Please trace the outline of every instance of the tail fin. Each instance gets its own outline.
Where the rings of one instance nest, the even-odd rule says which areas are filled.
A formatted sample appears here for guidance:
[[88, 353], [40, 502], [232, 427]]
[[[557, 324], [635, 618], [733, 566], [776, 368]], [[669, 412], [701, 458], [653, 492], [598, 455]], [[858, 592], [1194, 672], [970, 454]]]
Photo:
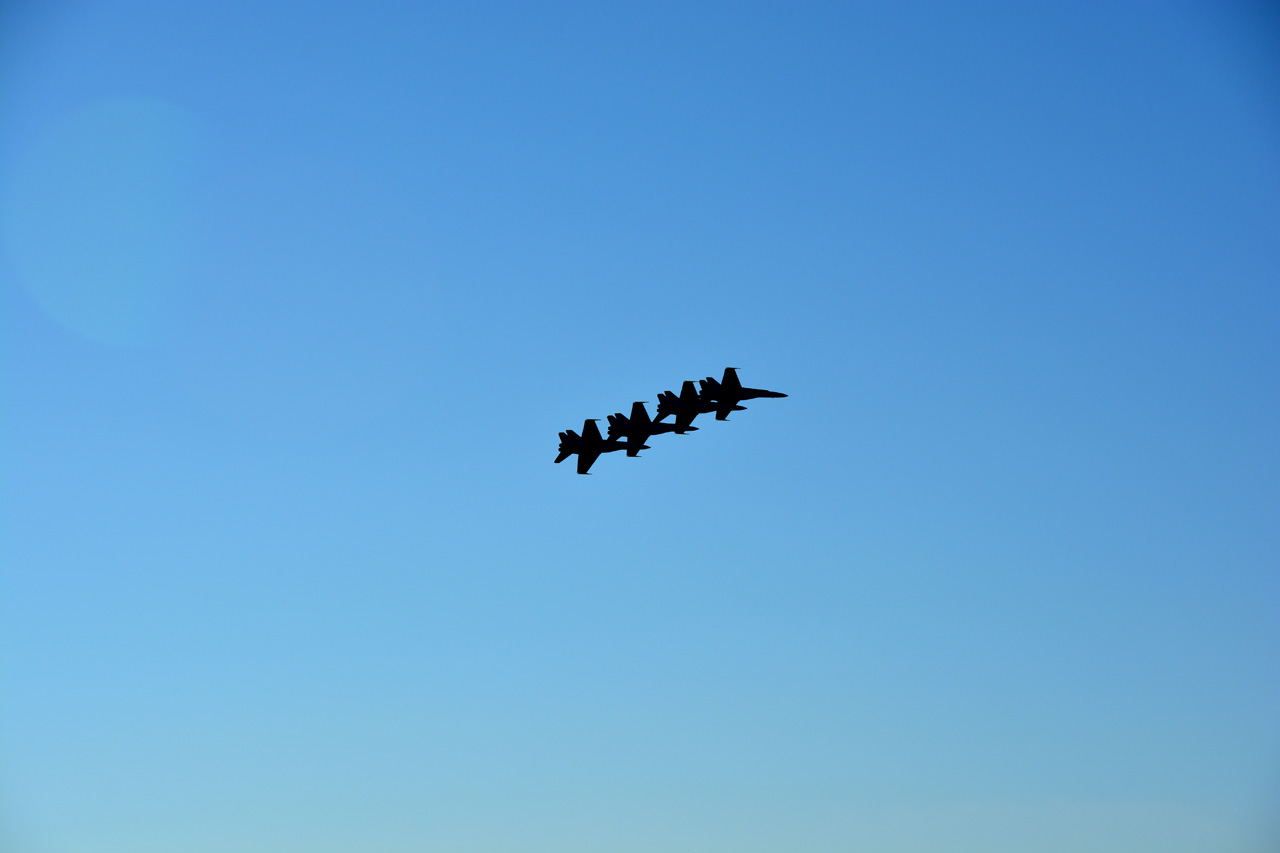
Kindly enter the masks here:
[[589, 442], [599, 442], [603, 440], [598, 428], [595, 423], [596, 419], [585, 419], [582, 434], [582, 438]]
[[577, 437], [571, 430], [559, 432], [560, 443], [558, 456], [554, 461], [558, 464], [572, 454]]
[[733, 367], [726, 367], [723, 377], [723, 384], [726, 388], [736, 390], [742, 387], [736, 372], [737, 369]]
[[690, 380], [683, 381], [682, 390], [680, 396], [681, 400], [689, 401], [696, 400], [698, 393], [694, 388], [694, 383]]
[[645, 425], [651, 422], [645, 407], [645, 402], [634, 402], [631, 412], [630, 420], [633, 424], [640, 425]]

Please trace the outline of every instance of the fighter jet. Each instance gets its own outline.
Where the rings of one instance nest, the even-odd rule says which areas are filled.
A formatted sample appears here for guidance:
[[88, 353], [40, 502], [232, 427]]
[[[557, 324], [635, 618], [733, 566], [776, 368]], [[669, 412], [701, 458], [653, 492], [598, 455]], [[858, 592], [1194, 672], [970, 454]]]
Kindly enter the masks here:
[[[701, 400], [691, 381], [685, 380], [679, 397], [669, 390], [659, 395], [656, 424], [669, 415], [675, 415], [675, 426], [679, 429], [687, 429], [697, 414], [717, 411], [717, 404]], [[744, 407], [735, 406], [736, 410]]]
[[773, 398], [780, 398], [788, 396], [783, 393], [760, 389], [746, 388], [741, 385], [736, 373], [736, 368], [729, 367], [725, 369], [722, 382], [718, 382], [711, 377], [707, 377], [699, 382], [701, 390], [699, 397], [701, 401], [713, 403], [717, 420], [726, 420], [729, 411], [744, 409], [737, 404], [744, 400], [766, 397]]
[[[610, 437], [609, 439], [602, 438], [594, 419], [585, 419], [581, 436], [571, 430], [560, 432], [559, 454], [554, 461], [559, 464], [570, 455], [578, 454], [577, 474], [588, 474], [589, 469], [598, 457], [603, 453], [626, 449], [627, 445]], [[637, 449], [648, 449], [643, 446]]]
[[650, 420], [644, 402], [634, 402], [630, 418], [624, 417], [620, 412], [608, 417], [608, 439], [626, 438], [626, 454], [630, 457], [637, 456], [645, 441], [652, 435], [672, 432], [683, 434], [687, 431], [696, 431], [696, 427], [678, 425], [673, 423], [658, 423]]

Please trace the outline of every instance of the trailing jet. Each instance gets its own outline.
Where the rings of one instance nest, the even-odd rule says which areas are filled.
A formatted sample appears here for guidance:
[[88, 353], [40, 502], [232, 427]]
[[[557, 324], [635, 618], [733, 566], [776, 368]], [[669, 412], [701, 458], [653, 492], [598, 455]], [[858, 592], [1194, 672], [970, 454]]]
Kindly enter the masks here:
[[639, 450], [644, 448], [644, 442], [652, 435], [672, 432], [683, 434], [687, 431], [696, 431], [696, 427], [671, 423], [657, 423], [650, 419], [643, 402], [634, 402], [630, 418], [624, 417], [620, 412], [608, 417], [608, 439], [626, 438], [626, 454], [630, 457], [637, 456]]
[[[682, 390], [679, 396], [670, 391], [666, 391], [659, 395], [656, 423], [669, 415], [675, 415], [675, 426], [679, 429], [688, 429], [696, 415], [704, 413], [717, 412], [717, 404], [702, 400], [694, 389], [693, 382], [686, 380], [682, 386]], [[735, 406], [734, 409], [741, 409], [745, 407]]]
[[707, 377], [699, 382], [701, 390], [700, 399], [705, 402], [713, 403], [717, 420], [725, 420], [730, 411], [744, 409], [737, 404], [744, 400], [766, 397], [771, 398], [787, 397], [785, 393], [743, 387], [737, 377], [736, 368], [729, 367], [725, 370], [722, 382], [718, 382], [711, 377]]
[[[571, 430], [559, 433], [560, 440], [559, 454], [554, 461], [559, 464], [570, 455], [578, 454], [577, 474], [588, 474], [589, 469], [598, 457], [603, 453], [625, 449], [627, 445], [612, 438], [602, 438], [594, 419], [585, 419], [581, 436]], [[645, 446], [638, 449], [647, 449]]]

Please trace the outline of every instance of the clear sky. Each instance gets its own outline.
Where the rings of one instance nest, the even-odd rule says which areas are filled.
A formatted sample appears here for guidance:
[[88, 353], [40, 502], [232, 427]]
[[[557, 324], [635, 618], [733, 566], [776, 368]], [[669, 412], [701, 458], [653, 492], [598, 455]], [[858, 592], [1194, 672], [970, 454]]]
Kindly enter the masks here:
[[[0, 13], [0, 704], [0, 848], [15, 853], [639, 853], [1270, 852], [1280, 841], [1280, 20], [1259, 4], [358, 3], [156, 2], [6, 3]], [[640, 459], [604, 455], [587, 478], [555, 464], [556, 434], [729, 366], [748, 384], [787, 392], [688, 436], [656, 436]]]

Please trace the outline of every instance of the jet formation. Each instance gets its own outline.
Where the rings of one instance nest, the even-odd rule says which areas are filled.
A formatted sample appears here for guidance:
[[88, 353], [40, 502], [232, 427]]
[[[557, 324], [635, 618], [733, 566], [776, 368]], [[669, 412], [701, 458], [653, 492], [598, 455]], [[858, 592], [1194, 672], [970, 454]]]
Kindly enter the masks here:
[[[560, 432], [559, 453], [554, 463], [560, 463], [572, 455], [577, 455], [577, 474], [586, 474], [601, 454], [621, 450], [633, 457], [650, 446], [645, 443], [651, 436], [666, 433], [684, 434], [698, 430], [691, 425], [696, 415], [715, 413], [716, 419], [724, 422], [730, 412], [746, 410], [740, 403], [744, 400], [787, 397], [784, 393], [741, 386], [735, 367], [727, 367], [720, 382], [709, 376], [698, 382], [699, 389], [695, 390], [693, 381], [684, 381], [679, 395], [668, 390], [659, 395], [656, 418], [651, 420], [643, 402], [634, 402], [629, 418], [618, 412], [608, 417], [607, 437], [601, 435], [595, 419], [585, 419], [581, 435], [573, 430]], [[674, 419], [670, 422], [663, 420], [669, 416]]]

